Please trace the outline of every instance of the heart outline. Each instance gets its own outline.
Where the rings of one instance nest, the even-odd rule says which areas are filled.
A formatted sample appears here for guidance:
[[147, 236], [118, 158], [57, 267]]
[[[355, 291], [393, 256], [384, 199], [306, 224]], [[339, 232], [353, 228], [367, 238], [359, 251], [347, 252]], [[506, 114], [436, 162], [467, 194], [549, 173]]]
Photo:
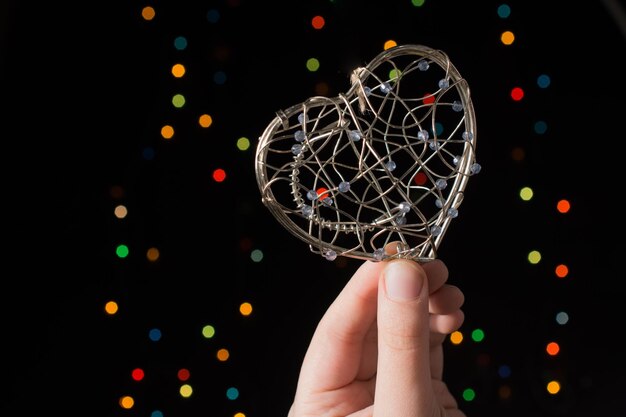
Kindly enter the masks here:
[[[310, 250], [332, 261], [338, 255], [376, 261], [403, 257], [423, 262], [437, 258], [437, 250], [452, 219], [457, 217], [469, 177], [481, 171], [475, 160], [476, 138], [476, 119], [468, 85], [444, 52], [421, 45], [401, 45], [385, 50], [366, 65], [353, 70], [349, 92], [332, 98], [317, 96], [279, 111], [260, 137], [256, 152], [255, 170], [263, 204], [286, 229], [309, 245]], [[438, 90], [418, 97], [401, 97], [401, 84], [416, 74], [425, 74], [433, 67], [446, 75], [438, 78]], [[441, 138], [438, 111], [447, 112], [449, 108], [463, 116], [447, 138]], [[396, 156], [405, 162], [404, 176], [394, 175]], [[416, 175], [427, 175], [432, 187], [415, 186]], [[283, 192], [291, 195], [290, 206], [275, 191], [286, 182]], [[354, 165], [336, 160], [339, 154], [356, 160]], [[387, 253], [384, 248], [393, 241], [398, 243], [395, 253]], [[434, 201], [439, 210], [424, 208], [426, 200]], [[431, 168], [437, 164], [437, 169], [451, 169], [451, 174], [439, 174]], [[446, 149], [454, 146], [462, 149], [458, 156]], [[368, 211], [369, 220], [361, 222], [361, 211]], [[390, 65], [391, 70], [380, 75], [383, 65]], [[351, 207], [352, 213], [338, 207], [340, 203]], [[397, 62], [409, 58], [407, 66], [397, 66]], [[409, 213], [412, 217], [411, 229], [406, 226]], [[444, 101], [448, 94], [454, 96], [455, 101]], [[350, 243], [349, 235], [355, 235], [356, 243]], [[308, 117], [312, 109], [317, 112], [313, 118]], [[326, 159], [319, 157], [330, 151]], [[448, 179], [454, 180], [449, 188]], [[445, 159], [451, 158], [455, 166]], [[375, 80], [373, 87], [367, 83]], [[352, 191], [360, 186], [359, 192]]]

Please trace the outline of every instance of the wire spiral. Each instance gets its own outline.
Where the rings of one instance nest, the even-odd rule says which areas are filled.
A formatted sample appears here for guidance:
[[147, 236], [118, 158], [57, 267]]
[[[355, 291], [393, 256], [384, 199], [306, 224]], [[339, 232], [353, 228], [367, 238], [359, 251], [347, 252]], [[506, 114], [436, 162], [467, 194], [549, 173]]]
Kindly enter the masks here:
[[[424, 262], [436, 258], [437, 250], [452, 219], [457, 217], [468, 179], [482, 168], [475, 160], [477, 131], [475, 116], [468, 85], [443, 52], [419, 45], [403, 45], [387, 49], [368, 64], [353, 71], [349, 91], [334, 98], [314, 97], [278, 113], [260, 137], [256, 152], [255, 171], [263, 202], [282, 225], [294, 235], [309, 244], [310, 250], [332, 260], [339, 256], [378, 261], [401, 257]], [[384, 249], [392, 242], [397, 242], [397, 250], [390, 254]]]

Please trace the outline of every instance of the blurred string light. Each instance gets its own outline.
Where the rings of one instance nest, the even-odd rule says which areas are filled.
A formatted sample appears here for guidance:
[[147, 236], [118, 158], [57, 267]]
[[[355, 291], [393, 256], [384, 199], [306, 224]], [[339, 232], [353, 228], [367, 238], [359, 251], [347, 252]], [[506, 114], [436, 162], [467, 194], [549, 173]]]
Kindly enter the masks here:
[[188, 42], [185, 36], [179, 36], [174, 39], [174, 46], [177, 50], [181, 51], [186, 49], [188, 45]]
[[498, 376], [504, 379], [505, 379], [510, 377], [512, 373], [510, 366], [506, 365], [500, 365], [497, 370]]
[[121, 244], [117, 246], [115, 252], [118, 257], [123, 259], [124, 258], [128, 257], [130, 251], [128, 246], [124, 244]]
[[521, 147], [518, 146], [513, 148], [511, 152], [511, 156], [513, 160], [519, 162], [524, 160], [526, 155], [525, 150]]
[[534, 130], [536, 134], [542, 135], [546, 133], [547, 129], [547, 123], [544, 121], [536, 121], [534, 125]]
[[109, 315], [113, 315], [116, 314], [119, 310], [119, 305], [114, 301], [109, 301], [105, 303], [104, 311]]
[[171, 101], [173, 106], [177, 108], [181, 108], [185, 106], [186, 102], [186, 97], [182, 94], [178, 93], [173, 96]]
[[226, 172], [224, 169], [220, 168], [214, 170], [212, 176], [215, 181], [219, 183], [224, 182], [226, 179]]
[[563, 311], [559, 311], [555, 316], [555, 321], [560, 325], [564, 325], [568, 323], [569, 319], [569, 314]]
[[316, 58], [309, 58], [306, 63], [306, 67], [310, 72], [314, 72], [318, 71], [320, 67], [320, 63], [318, 59]]
[[553, 381], [548, 382], [548, 383], [546, 386], [546, 390], [551, 394], [557, 394], [559, 391], [560, 393], [561, 385], [558, 381], [553, 380]]
[[216, 353], [216, 358], [217, 356], [218, 361], [223, 362], [227, 361], [229, 359], [230, 355], [230, 353], [228, 349], [224, 348], [220, 348]]
[[146, 252], [146, 259], [151, 262], [155, 262], [159, 259], [160, 255], [160, 253], [159, 249], [155, 247], [150, 247]]
[[204, 325], [202, 329], [202, 336], [208, 339], [210, 339], [214, 337], [216, 332], [215, 327], [211, 325]]
[[525, 94], [523, 89], [520, 87], [515, 87], [511, 89], [510, 96], [514, 101], [521, 101], [523, 98]]
[[156, 15], [155, 9], [151, 6], [147, 6], [142, 9], [141, 14], [141, 15], [146, 21], [150, 21], [154, 19]]
[[250, 149], [251, 143], [249, 139], [245, 137], [241, 137], [237, 140], [236, 144], [237, 148], [242, 151], [244, 151]]
[[548, 88], [550, 86], [551, 82], [551, 78], [546, 74], [542, 74], [537, 77], [537, 85], [542, 89]]
[[383, 49], [386, 50], [387, 50], [393, 47], [397, 46], [397, 42], [394, 40], [388, 40], [384, 42]]
[[227, 79], [226, 73], [223, 71], [216, 71], [213, 76], [213, 81], [218, 85], [223, 85], [226, 83]]
[[214, 9], [211, 9], [207, 12], [206, 17], [208, 22], [214, 24], [218, 22], [220, 18], [220, 13], [218, 10]]
[[174, 64], [171, 69], [171, 71], [172, 75], [176, 78], [182, 78], [185, 74], [186, 73], [186, 69], [184, 65], [179, 63], [178, 64]]
[[247, 302], [242, 302], [239, 308], [240, 313], [244, 316], [249, 316], [252, 312], [252, 307], [251, 303]]
[[500, 39], [503, 44], [508, 46], [513, 44], [515, 40], [515, 36], [513, 32], [511, 31], [505, 31], [501, 34]]
[[122, 396], [119, 400], [119, 404], [122, 408], [126, 409], [130, 409], [134, 407], [135, 402], [133, 397], [131, 396], [125, 395], [127, 396]]
[[558, 278], [564, 278], [568, 275], [569, 271], [569, 269], [566, 265], [562, 264], [560, 264], [555, 267], [555, 273]]
[[142, 156], [144, 159], [149, 161], [154, 159], [155, 155], [155, 151], [153, 147], [147, 146], [149, 147], [145, 147], [142, 151]]
[[[511, 14], [511, 7], [507, 4], [502, 4], [497, 7], [497, 15], [502, 19], [508, 19]], [[500, 40], [503, 44], [508, 46], [513, 44], [515, 40], [515, 34], [511, 31], [504, 31], [500, 36]]]
[[450, 342], [455, 345], [460, 345], [462, 342], [464, 338], [464, 337], [462, 332], [457, 330], [457, 331], [452, 332], [449, 337]]
[[529, 252], [527, 256], [528, 261], [532, 264], [538, 264], [541, 260], [542, 257], [540, 252], [536, 250], [533, 250]]
[[262, 261], [264, 256], [262, 251], [258, 249], [256, 249], [251, 252], [250, 257], [251, 258], [253, 262], [260, 262]]
[[191, 374], [188, 368], [182, 368], [178, 370], [177, 374], [177, 378], [182, 382], [189, 380]]
[[189, 384], [184, 384], [180, 386], [179, 391], [180, 396], [184, 397], [182, 398], [187, 398], [191, 397], [193, 393], [193, 389], [191, 385]]
[[462, 398], [466, 401], [470, 402], [473, 401], [476, 397], [476, 393], [474, 389], [470, 388], [467, 388], [463, 390], [462, 394]]
[[148, 336], [151, 341], [156, 342], [161, 340], [162, 334], [160, 329], [156, 328], [153, 328], [149, 330]]
[[520, 198], [524, 201], [528, 201], [532, 199], [534, 194], [534, 193], [531, 187], [526, 186], [526, 187], [521, 188], [519, 194]]
[[207, 114], [203, 114], [199, 116], [198, 121], [199, 125], [204, 128], [206, 128], [210, 127], [213, 123], [213, 119], [211, 115]]
[[131, 378], [135, 381], [140, 381], [144, 379], [145, 375], [145, 373], [143, 369], [139, 368], [136, 368], [131, 371]]
[[321, 30], [325, 25], [325, 20], [323, 16], [319, 15], [315, 16], [311, 19], [311, 24], [313, 28], [317, 30]]
[[478, 329], [474, 329], [471, 333], [471, 337], [474, 342], [481, 342], [484, 340], [485, 336], [485, 334], [483, 330], [479, 328]]

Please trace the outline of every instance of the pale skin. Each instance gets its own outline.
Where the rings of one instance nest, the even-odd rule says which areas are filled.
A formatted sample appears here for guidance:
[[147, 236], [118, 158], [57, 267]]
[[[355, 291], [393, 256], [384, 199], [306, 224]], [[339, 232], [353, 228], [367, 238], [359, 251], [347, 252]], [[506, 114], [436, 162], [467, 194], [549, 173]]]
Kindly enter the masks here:
[[465, 417], [443, 379], [443, 343], [447, 335], [462, 326], [464, 315], [461, 309], [465, 297], [458, 287], [447, 283], [449, 270], [441, 259], [420, 263], [404, 259], [380, 262], [365, 261], [351, 278], [320, 320], [309, 346], [302, 364], [295, 396], [287, 417]]

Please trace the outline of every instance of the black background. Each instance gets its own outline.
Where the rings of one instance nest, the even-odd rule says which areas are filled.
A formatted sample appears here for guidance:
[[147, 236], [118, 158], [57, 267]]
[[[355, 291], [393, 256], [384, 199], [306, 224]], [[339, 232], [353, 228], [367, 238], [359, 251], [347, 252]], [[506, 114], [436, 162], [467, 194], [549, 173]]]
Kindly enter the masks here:
[[[152, 22], [141, 19], [142, 3], [3, 2], [1, 12], [2, 164], [3, 248], [0, 415], [15, 416], [48, 411], [65, 415], [146, 416], [158, 409], [166, 416], [232, 416], [239, 410], [249, 417], [286, 415], [294, 393], [300, 362], [318, 319], [360, 262], [353, 260], [324, 261], [280, 226], [261, 203], [254, 175], [254, 144], [276, 112], [316, 94], [316, 83], [327, 82], [329, 97], [349, 89], [349, 73], [378, 54], [386, 40], [422, 44], [445, 51], [470, 84], [478, 122], [477, 156], [484, 170], [470, 181], [461, 214], [447, 233], [439, 253], [451, 271], [450, 280], [466, 293], [464, 332], [483, 328], [486, 341], [447, 347], [446, 380], [468, 416], [626, 416], [622, 333], [624, 226], [621, 200], [624, 150], [625, 38], [618, 11], [624, 11], [624, 2], [509, 1], [512, 13], [506, 20], [497, 16], [498, 2], [427, 1], [420, 8], [407, 1], [275, 1], [243, 1], [152, 2], [158, 14]], [[194, 395], [187, 399], [179, 397], [176, 371], [189, 368]], [[104, 314], [103, 305], [112, 298], [120, 303], [120, 313], [111, 317]], [[178, 61], [189, 69], [184, 79], [174, 79], [168, 71]], [[158, 133], [164, 123], [176, 126], [176, 137], [166, 142]], [[543, 387], [554, 377], [562, 382], [562, 392], [550, 396]], [[503, 30], [513, 30], [517, 41], [507, 48], [498, 41]], [[216, 326], [216, 338], [203, 340], [199, 332], [204, 323]], [[309, 20], [318, 13], [327, 18], [324, 30], [312, 30]], [[196, 117], [208, 111], [215, 123], [208, 129], [199, 128]], [[536, 192], [530, 203], [518, 199], [519, 188], [528, 185]], [[137, 402], [132, 410], [120, 409], [117, 399], [131, 394]], [[511, 101], [508, 91], [518, 85], [527, 92], [522, 102]], [[560, 342], [561, 354], [549, 358], [544, 347], [551, 340]], [[313, 55], [321, 61], [320, 71], [309, 73], [303, 63]], [[571, 200], [572, 210], [563, 216], [554, 207], [560, 198]], [[188, 101], [183, 109], [173, 108], [170, 98], [181, 91]], [[250, 138], [253, 147], [242, 153], [234, 144], [241, 135]], [[121, 221], [112, 215], [117, 203], [129, 207], [129, 216]], [[120, 242], [129, 245], [130, 257], [119, 260], [114, 249]], [[149, 247], [158, 247], [162, 258], [150, 264], [144, 254]], [[251, 301], [254, 314], [243, 318], [237, 309], [242, 301]], [[566, 279], [556, 279], [553, 270], [561, 262], [571, 270]], [[145, 381], [132, 382], [129, 372], [139, 366], [146, 371]], [[535, 248], [543, 254], [540, 264], [530, 265], [525, 256]], [[232, 359], [218, 363], [214, 354], [221, 346], [229, 349]], [[149, 329], [161, 328], [165, 337], [157, 344], [148, 340]], [[227, 180], [217, 184], [210, 176], [215, 168], [226, 169]], [[550, 88], [539, 89], [535, 80], [541, 73], [551, 76]], [[472, 403], [460, 399], [464, 388], [473, 387], [478, 395]], [[549, 129], [541, 136], [532, 130], [536, 120], [546, 120]], [[178, 35], [189, 40], [187, 50], [175, 50], [173, 42]], [[557, 326], [554, 315], [567, 310], [571, 322]], [[240, 397], [229, 401], [224, 393], [230, 385], [239, 388]], [[263, 250], [263, 262], [252, 262], [250, 249]], [[223, 86], [212, 81], [216, 70], [228, 76]], [[497, 374], [501, 364], [512, 368], [508, 379]], [[220, 11], [217, 23], [207, 21], [208, 10]], [[525, 151], [522, 161], [511, 157], [515, 148]], [[504, 385], [512, 391], [508, 398], [498, 394]], [[146, 150], [154, 151], [154, 159], [145, 159]]]

